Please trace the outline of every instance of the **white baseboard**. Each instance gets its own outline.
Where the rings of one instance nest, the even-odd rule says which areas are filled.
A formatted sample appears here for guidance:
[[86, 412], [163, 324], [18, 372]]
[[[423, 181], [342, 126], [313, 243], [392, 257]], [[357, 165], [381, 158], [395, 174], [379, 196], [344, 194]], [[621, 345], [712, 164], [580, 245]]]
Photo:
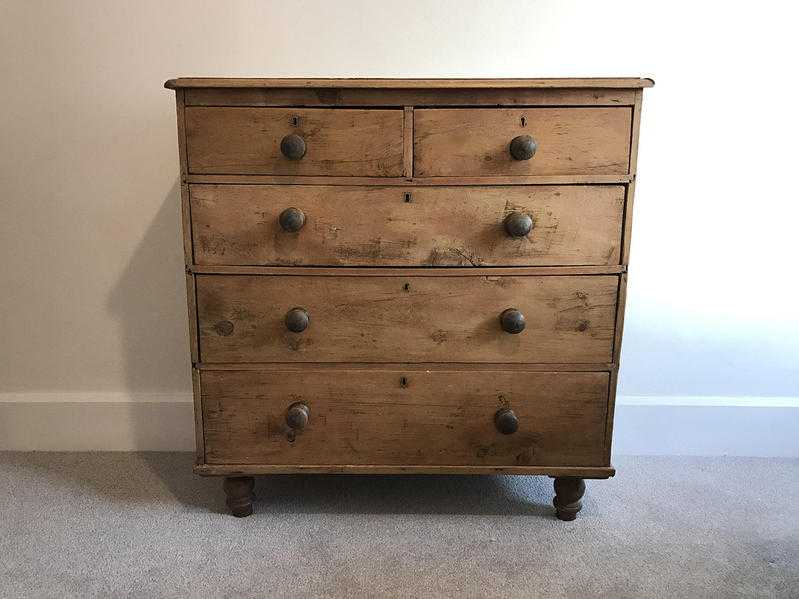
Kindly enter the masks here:
[[[112, 393], [0, 393], [0, 450], [45, 451], [192, 451], [194, 447], [193, 408], [190, 394]], [[799, 457], [799, 398], [669, 397], [618, 397], [614, 430], [614, 453], [648, 455], [715, 455], [777, 457]]]
[[799, 397], [648, 397], [622, 396], [617, 399], [613, 449], [615, 454], [666, 455], [745, 456], [760, 457], [799, 457]]

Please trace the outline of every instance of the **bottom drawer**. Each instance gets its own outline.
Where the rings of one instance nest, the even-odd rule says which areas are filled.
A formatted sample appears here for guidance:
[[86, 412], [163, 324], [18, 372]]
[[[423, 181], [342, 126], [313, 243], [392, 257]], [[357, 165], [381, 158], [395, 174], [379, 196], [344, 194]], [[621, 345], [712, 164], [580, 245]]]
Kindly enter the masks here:
[[[542, 372], [491, 370], [324, 369], [312, 367], [292, 370], [202, 371], [200, 380], [206, 464], [305, 465], [579, 466], [608, 466], [605, 441], [609, 375], [605, 372]], [[505, 435], [498, 428], [512, 429], [516, 423], [516, 431]], [[497, 412], [504, 414], [497, 422]]]

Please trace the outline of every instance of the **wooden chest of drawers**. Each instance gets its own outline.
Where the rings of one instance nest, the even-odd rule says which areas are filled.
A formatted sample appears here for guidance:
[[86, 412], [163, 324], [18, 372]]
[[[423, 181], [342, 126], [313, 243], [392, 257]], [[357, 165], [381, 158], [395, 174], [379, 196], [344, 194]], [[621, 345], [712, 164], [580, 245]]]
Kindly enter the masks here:
[[606, 478], [615, 474], [610, 462], [614, 403], [621, 340], [642, 91], [653, 83], [646, 79], [409, 80], [176, 79], [165, 84], [176, 91], [197, 449], [195, 472], [224, 476], [229, 508], [237, 517], [252, 513], [253, 475], [276, 473], [489, 473], [549, 475], [555, 479], [555, 509], [561, 519], [573, 519], [580, 510], [585, 478]]

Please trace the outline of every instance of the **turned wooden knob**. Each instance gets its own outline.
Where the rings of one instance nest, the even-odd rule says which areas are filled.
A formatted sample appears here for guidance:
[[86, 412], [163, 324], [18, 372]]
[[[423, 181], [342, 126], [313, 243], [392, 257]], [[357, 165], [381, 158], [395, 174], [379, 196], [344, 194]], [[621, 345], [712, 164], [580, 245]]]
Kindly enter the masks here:
[[297, 333], [303, 332], [308, 326], [310, 321], [308, 312], [304, 308], [296, 307], [288, 311], [285, 317], [285, 326], [291, 331]]
[[504, 227], [506, 232], [509, 236], [518, 238], [527, 236], [532, 231], [533, 225], [533, 220], [530, 215], [518, 212], [511, 212], [504, 220]]
[[514, 412], [509, 408], [503, 408], [496, 412], [494, 420], [497, 430], [501, 433], [506, 435], [515, 433], [518, 429], [518, 419]]
[[537, 144], [533, 137], [525, 135], [515, 137], [510, 143], [509, 150], [511, 155], [514, 160], [530, 160], [534, 155], [537, 148]]
[[501, 327], [506, 332], [512, 334], [519, 334], [525, 329], [526, 323], [524, 315], [517, 308], [508, 308], [501, 313], [500, 318]]
[[309, 419], [309, 409], [307, 405], [301, 402], [296, 402], [289, 406], [286, 413], [286, 423], [292, 430], [302, 430], [307, 426]]
[[282, 211], [279, 217], [279, 223], [282, 229], [287, 232], [297, 232], [305, 225], [305, 215], [302, 210], [294, 207], [290, 207]]
[[294, 134], [290, 134], [281, 139], [280, 149], [283, 156], [290, 160], [299, 160], [306, 154], [306, 144], [304, 139], [300, 135]]

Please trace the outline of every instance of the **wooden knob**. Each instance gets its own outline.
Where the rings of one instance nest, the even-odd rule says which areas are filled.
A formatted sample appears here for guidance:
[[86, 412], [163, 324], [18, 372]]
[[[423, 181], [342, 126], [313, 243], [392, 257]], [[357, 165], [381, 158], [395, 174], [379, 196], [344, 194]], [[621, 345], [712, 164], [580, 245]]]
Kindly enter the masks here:
[[306, 154], [306, 145], [304, 140], [300, 135], [294, 134], [290, 134], [281, 139], [280, 149], [282, 154], [289, 160], [299, 160]]
[[514, 138], [510, 143], [509, 150], [511, 155], [514, 160], [530, 160], [535, 154], [537, 147], [536, 141], [530, 135], [522, 135]]
[[515, 433], [518, 429], [518, 419], [513, 411], [509, 408], [503, 408], [496, 412], [494, 420], [497, 430], [501, 433], [506, 435]]
[[503, 311], [500, 316], [501, 327], [505, 332], [513, 334], [519, 334], [525, 329], [526, 323], [524, 315], [517, 309], [513, 308], [510, 308]]
[[305, 216], [302, 210], [294, 207], [290, 207], [282, 211], [279, 217], [279, 223], [282, 229], [287, 232], [297, 232], [305, 225]]
[[307, 426], [309, 419], [309, 409], [307, 405], [301, 402], [296, 402], [289, 406], [286, 413], [286, 423], [292, 430], [302, 430]]
[[297, 333], [303, 332], [308, 326], [310, 321], [308, 312], [304, 309], [299, 307], [295, 307], [288, 311], [285, 318], [285, 326], [291, 331]]
[[518, 212], [511, 212], [504, 220], [504, 227], [507, 234], [511, 237], [519, 238], [527, 236], [531, 231], [533, 227], [533, 220], [530, 215]]

